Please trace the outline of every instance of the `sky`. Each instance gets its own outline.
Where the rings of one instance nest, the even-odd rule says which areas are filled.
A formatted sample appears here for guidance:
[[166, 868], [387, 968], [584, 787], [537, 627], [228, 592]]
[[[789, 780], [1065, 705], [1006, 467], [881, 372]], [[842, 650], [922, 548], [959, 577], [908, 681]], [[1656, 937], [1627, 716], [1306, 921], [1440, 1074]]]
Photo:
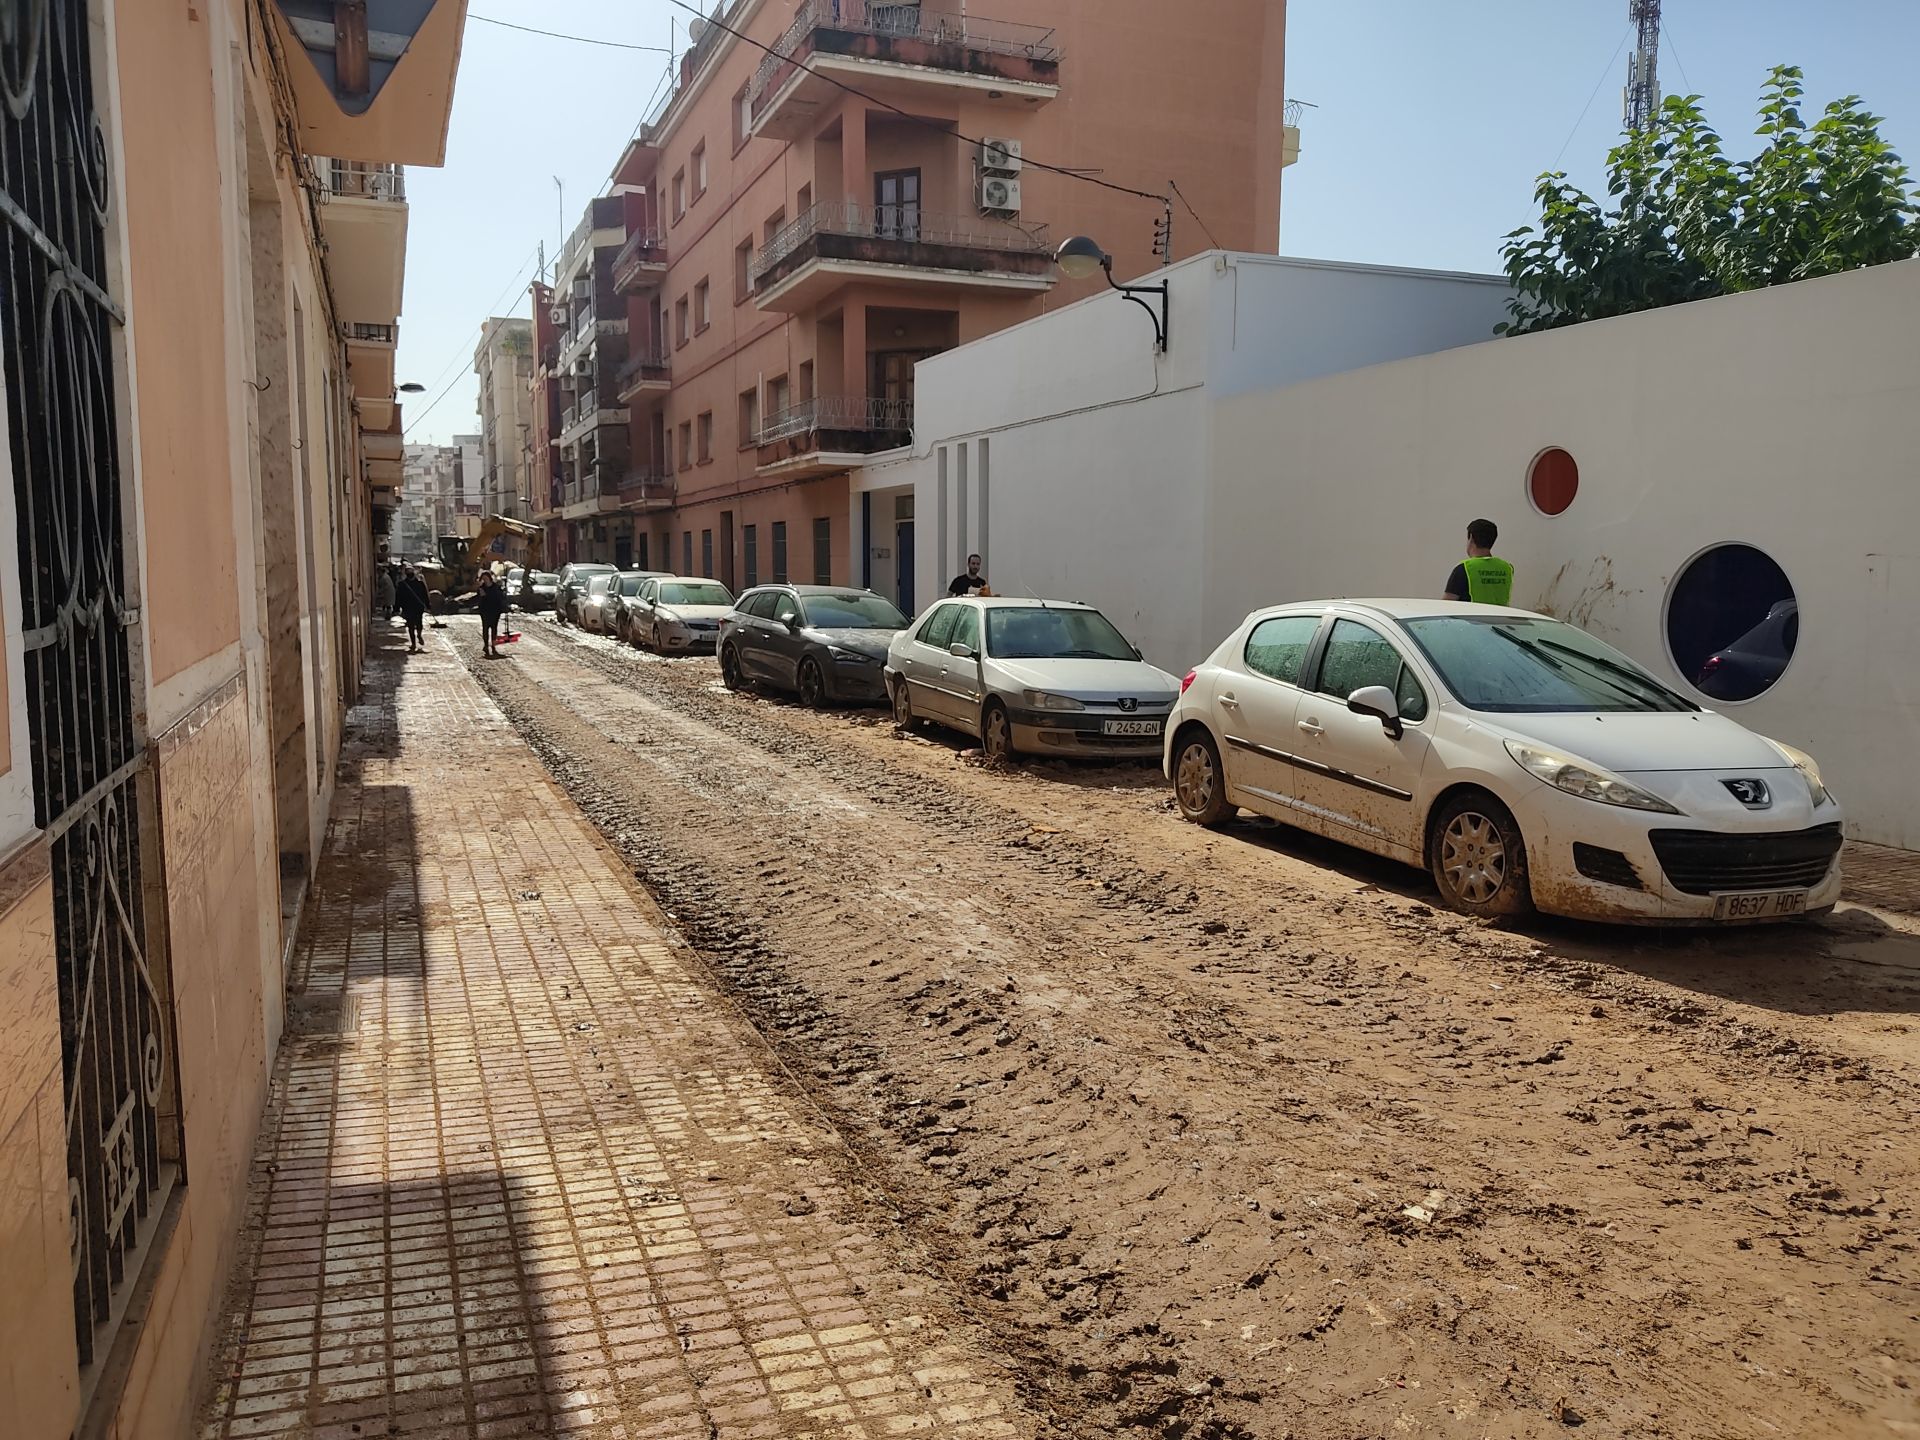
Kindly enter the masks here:
[[[1627, 0], [1288, 0], [1287, 95], [1305, 102], [1301, 160], [1283, 176], [1283, 254], [1473, 272], [1498, 271], [1501, 236], [1534, 217], [1532, 190], [1540, 172], [1558, 167], [1594, 194], [1603, 189], [1605, 153], [1617, 138], [1627, 51]], [[633, 46], [685, 47], [688, 13], [665, 0], [471, 0], [443, 169], [410, 168], [408, 257], [397, 378], [428, 387], [404, 403], [408, 441], [441, 441], [479, 428], [472, 353], [486, 314], [529, 314], [526, 292], [543, 241], [548, 264], [663, 85], [667, 54], [558, 40], [487, 22], [503, 21]], [[1658, 78], [1666, 93], [1697, 93], [1735, 159], [1749, 154], [1760, 83], [1773, 63], [1800, 65], [1813, 109], [1853, 92], [1886, 120], [1881, 133], [1920, 171], [1920, 85], [1913, 84], [1913, 57], [1920, 53], [1920, 0], [1667, 0]], [[991, 0], [1004, 18], [1018, 19], [1022, 0]]]

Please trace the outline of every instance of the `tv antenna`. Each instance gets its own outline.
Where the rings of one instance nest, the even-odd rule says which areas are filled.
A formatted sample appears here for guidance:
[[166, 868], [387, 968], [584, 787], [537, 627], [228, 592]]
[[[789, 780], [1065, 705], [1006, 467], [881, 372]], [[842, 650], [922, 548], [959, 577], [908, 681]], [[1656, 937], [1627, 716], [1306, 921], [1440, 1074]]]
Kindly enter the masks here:
[[1629, 21], [1637, 30], [1636, 46], [1630, 56], [1623, 98], [1624, 127], [1631, 132], [1651, 130], [1661, 99], [1657, 75], [1657, 57], [1661, 25], [1661, 0], [1629, 0]]

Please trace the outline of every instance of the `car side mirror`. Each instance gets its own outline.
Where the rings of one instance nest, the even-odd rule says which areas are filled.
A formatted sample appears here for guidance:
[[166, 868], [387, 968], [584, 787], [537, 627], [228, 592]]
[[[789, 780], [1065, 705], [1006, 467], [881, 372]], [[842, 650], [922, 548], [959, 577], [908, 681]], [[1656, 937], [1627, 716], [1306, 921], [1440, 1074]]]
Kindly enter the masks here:
[[800, 622], [798, 614], [793, 612], [787, 612], [780, 616], [781, 622], [790, 633], [797, 633], [800, 628]]
[[1396, 698], [1393, 692], [1384, 686], [1367, 686], [1356, 690], [1348, 697], [1347, 708], [1354, 713], [1369, 716], [1378, 719], [1389, 736], [1397, 740], [1404, 732]]
[[1133, 653], [1138, 660], [1144, 661], [1144, 652], [1142, 648], [1136, 645], [1131, 647]]
[[971, 660], [977, 658], [973, 648], [962, 642], [954, 642], [948, 646], [949, 654], [956, 658]]

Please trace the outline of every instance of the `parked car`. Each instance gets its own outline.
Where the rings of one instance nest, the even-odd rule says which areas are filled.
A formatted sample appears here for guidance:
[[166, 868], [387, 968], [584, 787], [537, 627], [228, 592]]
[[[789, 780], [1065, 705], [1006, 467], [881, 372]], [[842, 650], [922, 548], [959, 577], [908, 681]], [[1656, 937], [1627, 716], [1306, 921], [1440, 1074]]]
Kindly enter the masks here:
[[1799, 628], [1797, 599], [1786, 599], [1775, 603], [1761, 622], [1705, 659], [1694, 682], [1700, 692], [1715, 700], [1737, 701], [1751, 699], [1771, 687], [1783, 673], [1796, 647]]
[[524, 592], [517, 584], [510, 592], [514, 605], [519, 609], [531, 611], [550, 611], [554, 608], [558, 577], [554, 572], [534, 571], [531, 578], [531, 590]]
[[1160, 753], [1165, 723], [1179, 690], [1174, 676], [1150, 665], [1100, 611], [1087, 605], [1027, 599], [968, 597], [941, 601], [891, 642], [885, 677], [897, 722], [904, 728], [925, 719], [979, 738], [990, 758], [1009, 759], [1016, 753], [1153, 758]]
[[735, 601], [730, 591], [717, 580], [668, 576], [659, 578], [646, 587], [630, 608], [629, 639], [638, 646], [665, 654], [711, 652], [717, 648], [721, 620], [732, 611]]
[[593, 562], [574, 562], [566, 565], [559, 571], [556, 586], [555, 615], [560, 621], [578, 623], [577, 608], [587, 589], [588, 582], [593, 576], [614, 573], [615, 566]]
[[781, 584], [746, 591], [721, 622], [718, 651], [723, 682], [731, 689], [764, 684], [797, 693], [806, 704], [817, 707], [833, 701], [879, 703], [886, 699], [883, 672], [889, 639], [908, 622], [892, 603], [871, 591], [853, 587]]
[[603, 603], [598, 618], [597, 628], [624, 641], [631, 640], [630, 625], [634, 607], [648, 582], [659, 578], [663, 572], [630, 570], [618, 574]]
[[1843, 814], [1810, 757], [1695, 704], [1601, 641], [1568, 624], [1521, 610], [1453, 602], [1374, 600], [1294, 604], [1254, 612], [1185, 681], [1170, 722], [1163, 764], [1184, 817], [1215, 824], [1239, 807], [1430, 870], [1446, 904], [1468, 915], [1515, 915], [1535, 908], [1567, 916], [1656, 923], [1766, 921], [1829, 911], [1839, 898]]
[[621, 579], [619, 572], [610, 572], [589, 576], [584, 593], [574, 603], [574, 621], [583, 630], [599, 633], [606, 633], [606, 605], [615, 594]]

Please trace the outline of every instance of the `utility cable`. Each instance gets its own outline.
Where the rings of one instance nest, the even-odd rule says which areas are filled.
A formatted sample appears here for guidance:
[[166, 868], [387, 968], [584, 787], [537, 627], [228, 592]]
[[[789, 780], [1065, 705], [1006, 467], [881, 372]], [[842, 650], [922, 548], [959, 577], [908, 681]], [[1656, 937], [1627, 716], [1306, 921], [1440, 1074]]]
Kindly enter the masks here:
[[1671, 34], [1670, 26], [1663, 17], [1661, 28], [1661, 39], [1665, 42], [1679, 72], [1682, 80], [1691, 94], [1693, 88]]
[[[422, 410], [408, 421], [402, 432], [403, 439], [427, 418], [460, 380], [463, 374], [458, 367], [467, 354], [463, 349], [448, 366], [455, 371], [446, 384]], [[482, 320], [474, 333], [476, 341], [484, 333], [487, 320], [492, 318], [492, 312], [530, 273], [529, 266], [537, 259], [538, 247], [525, 258], [515, 276], [486, 309]], [[441, 375], [448, 374], [444, 368]]]
[[1169, 180], [1169, 184], [1173, 192], [1179, 199], [1182, 205], [1199, 225], [1214, 249], [1224, 249], [1205, 222], [1185, 196], [1176, 182]]
[[1628, 39], [1634, 33], [1633, 27], [1629, 26], [1623, 30], [1621, 38], [1612, 57], [1608, 61], [1573, 126], [1549, 169], [1557, 170], [1561, 160], [1572, 142], [1599, 92], [1613, 68]]
[[469, 11], [468, 19], [500, 27], [556, 39], [611, 48], [666, 54], [673, 53], [669, 48], [567, 34], [502, 20]]

